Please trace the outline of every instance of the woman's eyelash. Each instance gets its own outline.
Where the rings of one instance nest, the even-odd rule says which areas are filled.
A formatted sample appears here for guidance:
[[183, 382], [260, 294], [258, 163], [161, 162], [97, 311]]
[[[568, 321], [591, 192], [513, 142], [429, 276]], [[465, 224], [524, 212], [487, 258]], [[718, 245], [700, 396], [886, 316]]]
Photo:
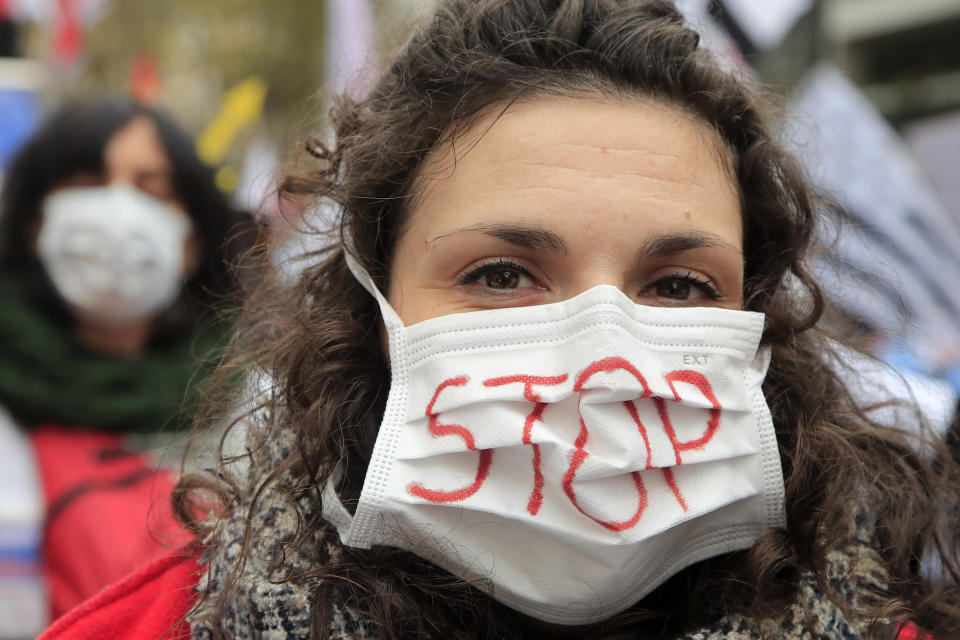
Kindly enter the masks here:
[[[514, 262], [501, 258], [478, 265], [459, 277], [457, 281], [457, 285], [467, 285], [476, 281], [486, 274], [500, 270], [514, 271], [531, 279], [535, 279], [534, 275], [526, 268]], [[702, 278], [695, 275], [691, 272], [676, 272], [657, 279], [651, 286], [671, 281], [680, 281], [695, 287], [708, 297], [715, 300], [723, 299], [723, 295], [714, 285], [712, 280]]]
[[499, 269], [516, 271], [521, 274], [530, 278], [535, 279], [532, 273], [527, 269], [520, 265], [501, 258], [496, 260], [481, 264], [475, 267], [457, 279], [457, 285], [468, 285], [487, 273], [495, 271]]
[[683, 273], [677, 272], [657, 279], [653, 284], [654, 285], [665, 282], [674, 281], [680, 281], [696, 287], [711, 299], [718, 300], [724, 297], [722, 293], [715, 287], [712, 280], [700, 278], [691, 272]]

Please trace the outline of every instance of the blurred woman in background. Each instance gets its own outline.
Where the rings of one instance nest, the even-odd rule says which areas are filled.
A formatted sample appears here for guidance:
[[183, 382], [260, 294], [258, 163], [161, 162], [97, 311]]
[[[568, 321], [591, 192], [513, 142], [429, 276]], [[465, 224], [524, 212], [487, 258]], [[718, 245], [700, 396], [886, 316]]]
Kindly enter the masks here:
[[[217, 306], [239, 291], [231, 266], [254, 236], [248, 217], [233, 209], [213, 182], [212, 171], [195, 156], [193, 140], [164, 113], [123, 98], [105, 98], [65, 105], [20, 149], [7, 174], [0, 212], [0, 404], [31, 437], [47, 506], [43, 555], [54, 617], [163, 549], [147, 530], [147, 513], [153, 496], [164, 507], [172, 479], [167, 475], [156, 476], [128, 446], [123, 434], [175, 432], [190, 423], [199, 365], [226, 341], [230, 326], [217, 318]], [[171, 526], [170, 519], [158, 515], [159, 529]]]

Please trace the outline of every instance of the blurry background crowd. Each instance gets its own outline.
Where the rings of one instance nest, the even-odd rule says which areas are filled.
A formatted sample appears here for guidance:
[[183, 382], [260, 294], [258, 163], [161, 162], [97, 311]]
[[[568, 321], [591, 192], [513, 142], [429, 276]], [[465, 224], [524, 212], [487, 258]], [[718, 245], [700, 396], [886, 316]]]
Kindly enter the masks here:
[[[367, 91], [383, 57], [402, 44], [410, 29], [434, 4], [427, 0], [0, 0], [0, 181], [6, 194], [4, 216], [23, 215], [23, 225], [0, 224], [0, 234], [23, 228], [24, 236], [0, 238], [8, 254], [37, 235], [38, 211], [10, 211], [14, 190], [22, 187], [25, 162], [16, 160], [36, 135], [48, 142], [33, 149], [33, 166], [67, 166], [36, 195], [36, 203], [60, 185], [83, 185], [90, 166], [67, 167], [78, 143], [69, 128], [70, 118], [106, 128], [96, 152], [103, 155], [133, 121], [149, 121], [174, 169], [171, 200], [189, 215], [201, 241], [197, 260], [222, 261], [238, 252], [219, 251], [213, 229], [228, 227], [203, 222], [218, 207], [244, 225], [242, 248], [269, 241], [278, 247], [291, 242], [297, 225], [275, 203], [275, 180], [305, 134], [323, 130], [323, 116], [333, 91]], [[811, 261], [831, 300], [828, 327], [899, 370], [911, 384], [897, 392], [918, 398], [928, 419], [945, 430], [953, 419], [960, 386], [960, 46], [960, 0], [677, 0], [705, 42], [738, 73], [756, 80], [780, 107], [785, 140], [818, 185], [838, 202], [838, 219], [820, 230], [823, 248]], [[74, 601], [87, 595], [75, 577], [52, 576], [53, 552], [97, 556], [76, 536], [72, 547], [50, 547], [52, 514], [61, 517], [104, 486], [118, 496], [146, 477], [148, 498], [164, 486], [135, 453], [152, 445], [130, 443], [129, 433], [175, 431], [177, 420], [159, 415], [133, 426], [116, 411], [108, 418], [74, 411], [68, 382], [55, 391], [60, 414], [22, 411], [21, 396], [50, 403], [27, 386], [21, 349], [0, 341], [0, 639], [31, 637], [73, 601], [51, 595], [57, 580], [67, 580]], [[167, 358], [176, 341], [153, 326], [140, 349], [114, 363], [108, 349], [91, 356], [89, 344], [50, 365], [83, 376], [165, 378], [149, 360]], [[29, 277], [0, 272], [0, 337], [15, 330], [13, 308], [27, 319], [21, 300], [31, 299]], [[187, 334], [195, 357], [199, 336], [212, 333], [211, 344], [230, 332], [198, 312]], [[89, 475], [51, 480], [47, 475], [84, 451], [92, 452]], [[155, 384], [129, 393], [168, 393], [174, 406], [185, 398], [182, 387]], [[93, 161], [98, 184], [116, 181], [109, 158]], [[170, 117], [171, 134], [165, 123], [136, 105], [146, 105]], [[43, 128], [51, 115], [62, 119], [59, 135]], [[88, 405], [99, 407], [96, 385], [89, 383]], [[104, 96], [124, 96], [132, 102], [99, 103]], [[51, 426], [88, 438], [77, 442]], [[47, 357], [50, 344], [32, 333]], [[208, 182], [217, 195], [199, 197]], [[84, 121], [83, 109], [102, 110]], [[80, 573], [72, 559], [56, 558]], [[35, 252], [23, 250], [25, 265]]]

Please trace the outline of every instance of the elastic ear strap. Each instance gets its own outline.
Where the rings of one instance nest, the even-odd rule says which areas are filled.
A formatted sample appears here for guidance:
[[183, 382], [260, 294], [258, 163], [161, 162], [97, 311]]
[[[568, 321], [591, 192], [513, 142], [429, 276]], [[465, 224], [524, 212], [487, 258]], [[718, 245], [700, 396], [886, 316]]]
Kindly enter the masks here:
[[371, 277], [359, 262], [354, 258], [349, 249], [345, 249], [344, 254], [347, 266], [350, 271], [359, 283], [374, 297], [377, 302], [386, 324], [389, 326], [403, 327], [402, 321], [379, 290]]
[[334, 478], [330, 478], [324, 486], [321, 499], [322, 507], [322, 512], [325, 518], [336, 527], [341, 539], [345, 539], [349, 538], [351, 526], [352, 528], [353, 518], [349, 512], [343, 505], [333, 488]]
[[761, 384], [766, 376], [772, 357], [772, 348], [767, 345], [759, 348], [748, 370], [751, 375], [754, 379], [754, 384]]

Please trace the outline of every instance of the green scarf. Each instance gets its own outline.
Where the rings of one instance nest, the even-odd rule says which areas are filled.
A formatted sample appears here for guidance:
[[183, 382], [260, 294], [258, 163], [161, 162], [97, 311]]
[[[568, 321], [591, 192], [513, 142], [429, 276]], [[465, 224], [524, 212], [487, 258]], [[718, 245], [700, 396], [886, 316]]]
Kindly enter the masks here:
[[53, 321], [9, 283], [0, 281], [0, 404], [12, 413], [26, 429], [45, 423], [105, 430], [147, 433], [185, 428], [191, 424], [203, 377], [218, 349], [224, 345], [228, 334], [222, 323], [201, 332], [171, 340], [162, 345], [150, 346], [141, 357], [127, 360], [98, 354], [80, 347], [69, 332]]

